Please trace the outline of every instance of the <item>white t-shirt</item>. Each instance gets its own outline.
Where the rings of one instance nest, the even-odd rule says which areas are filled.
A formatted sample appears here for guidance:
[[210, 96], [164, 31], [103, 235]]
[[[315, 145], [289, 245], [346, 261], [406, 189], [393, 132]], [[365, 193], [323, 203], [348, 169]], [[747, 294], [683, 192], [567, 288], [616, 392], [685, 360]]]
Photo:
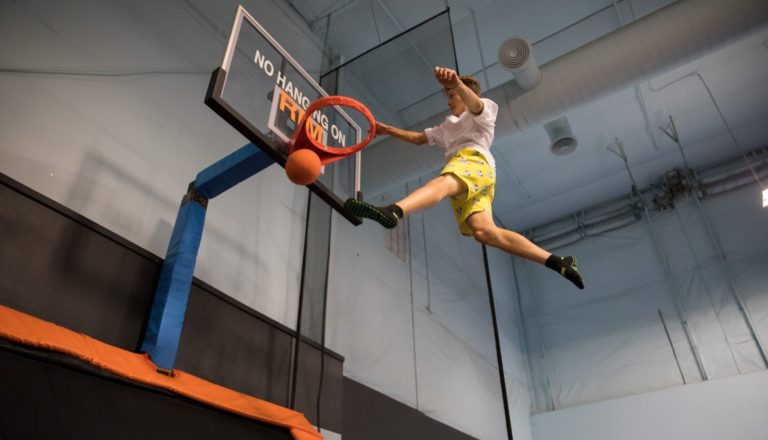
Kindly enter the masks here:
[[490, 151], [494, 135], [495, 122], [498, 112], [498, 105], [492, 100], [485, 98], [481, 98], [484, 104], [482, 112], [476, 116], [469, 111], [465, 111], [460, 116], [449, 115], [441, 125], [424, 130], [429, 144], [441, 146], [446, 150], [445, 155], [446, 161], [458, 150], [468, 148], [479, 151], [495, 171], [495, 161]]

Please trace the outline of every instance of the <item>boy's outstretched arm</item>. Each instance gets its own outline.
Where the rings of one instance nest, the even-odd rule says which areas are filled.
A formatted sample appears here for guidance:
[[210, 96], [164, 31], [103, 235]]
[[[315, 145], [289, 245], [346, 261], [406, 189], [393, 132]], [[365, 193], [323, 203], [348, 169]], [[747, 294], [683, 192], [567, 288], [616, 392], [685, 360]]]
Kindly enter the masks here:
[[476, 115], [480, 114], [482, 112], [484, 105], [479, 96], [475, 94], [472, 90], [463, 83], [455, 70], [439, 66], [434, 69], [435, 77], [448, 92], [455, 91], [460, 97], [469, 111]]
[[390, 135], [402, 140], [418, 145], [421, 145], [428, 142], [425, 132], [420, 132], [405, 130], [376, 121], [376, 136], [384, 134]]

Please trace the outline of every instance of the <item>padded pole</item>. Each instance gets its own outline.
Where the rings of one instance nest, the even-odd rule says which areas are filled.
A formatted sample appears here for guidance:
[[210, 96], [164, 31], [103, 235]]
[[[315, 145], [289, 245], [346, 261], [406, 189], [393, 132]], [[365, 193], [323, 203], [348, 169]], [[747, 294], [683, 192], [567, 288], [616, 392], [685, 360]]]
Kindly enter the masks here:
[[196, 259], [203, 231], [207, 204], [207, 199], [199, 195], [191, 184], [191, 189], [184, 197], [180, 206], [155, 294], [146, 333], [140, 351], [147, 353], [160, 372], [170, 374], [173, 368], [178, 348], [195, 267]]
[[244, 146], [200, 172], [184, 197], [180, 206], [156, 290], [146, 333], [140, 351], [147, 353], [160, 372], [171, 375], [177, 353], [191, 286], [193, 281], [196, 259], [203, 231], [208, 200], [224, 192], [274, 163], [273, 159], [252, 143]]
[[244, 146], [198, 173], [195, 182], [195, 187], [199, 194], [207, 199], [211, 199], [266, 168], [274, 163], [273, 159], [254, 144], [250, 143]]

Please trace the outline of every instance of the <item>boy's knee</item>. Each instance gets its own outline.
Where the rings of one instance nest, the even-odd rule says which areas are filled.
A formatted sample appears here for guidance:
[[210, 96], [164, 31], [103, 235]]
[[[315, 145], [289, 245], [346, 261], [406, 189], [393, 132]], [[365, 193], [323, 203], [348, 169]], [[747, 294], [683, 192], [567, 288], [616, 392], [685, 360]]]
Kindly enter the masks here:
[[451, 182], [454, 177], [450, 174], [441, 174], [443, 175], [438, 176], [431, 180], [428, 184], [434, 185], [443, 186]]
[[476, 225], [471, 227], [473, 236], [475, 240], [482, 244], [488, 245], [492, 245], [495, 241], [494, 239], [496, 235], [495, 227], [490, 225]]

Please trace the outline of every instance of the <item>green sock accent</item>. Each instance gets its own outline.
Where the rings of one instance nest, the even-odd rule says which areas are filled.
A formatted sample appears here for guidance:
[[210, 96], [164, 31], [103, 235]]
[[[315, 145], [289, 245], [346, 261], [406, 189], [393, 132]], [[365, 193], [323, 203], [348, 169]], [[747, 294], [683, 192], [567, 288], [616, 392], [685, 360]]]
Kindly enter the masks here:
[[391, 213], [395, 216], [396, 216], [398, 220], [403, 218], [404, 217], [404, 213], [401, 207], [396, 204], [392, 204], [388, 206], [383, 208], [382, 209]]

